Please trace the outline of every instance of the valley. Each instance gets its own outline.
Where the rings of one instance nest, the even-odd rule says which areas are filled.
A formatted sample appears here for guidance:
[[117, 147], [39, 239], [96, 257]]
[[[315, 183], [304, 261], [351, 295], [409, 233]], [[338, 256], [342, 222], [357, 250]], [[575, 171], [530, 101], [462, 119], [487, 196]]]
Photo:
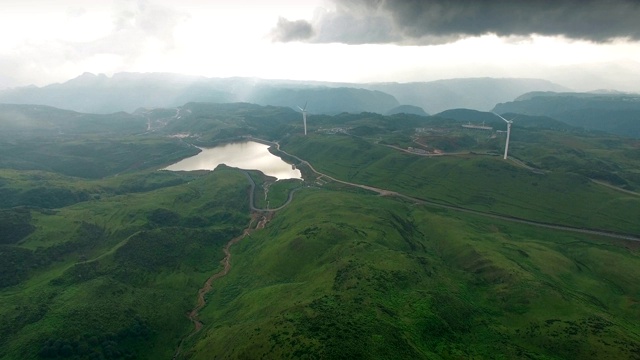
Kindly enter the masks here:
[[[634, 358], [640, 355], [640, 291], [634, 273], [640, 262], [638, 140], [569, 127], [550, 120], [520, 115], [514, 122], [509, 154], [515, 161], [502, 160], [503, 136], [462, 127], [470, 122], [499, 128], [505, 124], [491, 113], [449, 113], [439, 116], [358, 114], [312, 115], [308, 117], [309, 134], [304, 137], [299, 114], [288, 108], [247, 104], [188, 103], [176, 109], [156, 110], [139, 115], [113, 115], [133, 125], [123, 127], [106, 115], [91, 122], [51, 122], [60, 131], [44, 136], [37, 131], [43, 120], [38, 113], [22, 113], [31, 120], [1, 135], [0, 175], [1, 211], [0, 358], [46, 359], [101, 358], [115, 359], [304, 358], [493, 358]], [[272, 145], [269, 151], [300, 171], [302, 179], [277, 180], [258, 171], [219, 165], [213, 171], [160, 171], [201, 148], [249, 139]], [[429, 157], [417, 150], [444, 154]]]
[[0, 54], [0, 360], [288, 360], [490, 360], [640, 360], [640, 1], [427, 1], [307, 0], [303, 1], [9, 0], [2, 2]]

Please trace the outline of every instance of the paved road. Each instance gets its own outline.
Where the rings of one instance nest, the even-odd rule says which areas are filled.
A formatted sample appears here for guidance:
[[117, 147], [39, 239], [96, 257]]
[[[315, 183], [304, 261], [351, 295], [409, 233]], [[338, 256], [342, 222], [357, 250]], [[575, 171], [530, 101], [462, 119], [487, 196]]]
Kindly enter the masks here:
[[356, 187], [372, 191], [384, 196], [394, 196], [416, 203], [453, 210], [506, 221], [531, 225], [538, 227], [585, 234], [596, 235], [619, 239], [635, 241], [640, 241], [640, 236], [633, 234], [626, 234], [596, 229], [582, 228], [568, 226], [556, 224], [539, 222], [515, 217], [484, 212], [436, 202], [424, 199], [409, 196], [393, 191], [365, 185], [340, 180], [325, 174], [318, 171], [308, 162], [294, 155], [288, 153], [280, 148], [279, 144], [262, 140], [264, 142], [275, 146], [278, 150], [287, 155], [300, 161], [300, 163], [305, 164], [316, 174], [327, 178], [339, 183]]
[[289, 192], [288, 197], [285, 203], [279, 207], [271, 209], [263, 209], [255, 207], [254, 197], [255, 183], [247, 171], [241, 170], [247, 178], [251, 186], [250, 191], [250, 196], [249, 203], [251, 211], [270, 212], [274, 212], [279, 210], [289, 205], [293, 198], [293, 194], [302, 188], [296, 188]]

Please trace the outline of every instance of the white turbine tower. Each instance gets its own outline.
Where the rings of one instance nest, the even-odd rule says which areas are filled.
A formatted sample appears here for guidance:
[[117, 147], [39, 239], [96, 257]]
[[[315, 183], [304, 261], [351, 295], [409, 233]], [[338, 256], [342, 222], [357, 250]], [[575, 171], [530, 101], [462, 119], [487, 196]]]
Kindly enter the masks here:
[[508, 156], [508, 151], [510, 135], [511, 126], [513, 122], [512, 120], [508, 120], [504, 118], [498, 114], [494, 112], [494, 114], [501, 118], [503, 120], [507, 123], [507, 136], [506, 140], [504, 156], [505, 157], [502, 158], [506, 160]]
[[304, 132], [305, 137], [307, 134], [306, 117], [306, 112], [307, 102], [305, 102], [304, 108], [301, 108], [299, 105], [298, 107], [302, 112], [303, 116]]

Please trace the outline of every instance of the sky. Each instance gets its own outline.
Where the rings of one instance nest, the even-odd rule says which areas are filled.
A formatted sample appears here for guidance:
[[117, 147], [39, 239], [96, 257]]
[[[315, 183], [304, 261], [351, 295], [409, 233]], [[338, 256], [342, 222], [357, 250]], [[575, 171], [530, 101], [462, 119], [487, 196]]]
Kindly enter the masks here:
[[233, 1], [213, 0], [55, 0], [0, 0], [0, 89], [31, 85], [41, 86], [66, 81], [87, 72], [110, 75], [119, 72], [167, 72], [210, 77], [247, 77], [344, 82], [411, 82], [467, 77], [513, 77], [546, 79], [578, 91], [605, 89], [640, 92], [640, 1], [636, 0], [336, 0], [237, 0]]

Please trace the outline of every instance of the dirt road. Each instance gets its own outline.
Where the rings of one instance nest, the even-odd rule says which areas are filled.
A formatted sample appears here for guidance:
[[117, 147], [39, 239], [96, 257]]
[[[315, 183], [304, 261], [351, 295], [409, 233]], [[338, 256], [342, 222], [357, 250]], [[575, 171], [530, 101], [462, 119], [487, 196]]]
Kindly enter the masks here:
[[231, 268], [231, 255], [230, 248], [252, 232], [257, 229], [263, 229], [274, 214], [272, 213], [264, 215], [258, 212], [253, 212], [251, 220], [248, 226], [243, 232], [243, 234], [230, 240], [223, 248], [224, 258], [219, 262], [223, 265], [223, 269], [209, 277], [201, 288], [199, 289], [197, 297], [197, 304], [187, 315], [188, 319], [194, 324], [194, 330], [182, 339], [179, 346], [172, 359], [176, 359], [181, 354], [184, 342], [199, 332], [202, 328], [203, 324], [199, 319], [199, 312], [206, 304], [206, 296], [212, 289], [213, 282], [227, 275]]

